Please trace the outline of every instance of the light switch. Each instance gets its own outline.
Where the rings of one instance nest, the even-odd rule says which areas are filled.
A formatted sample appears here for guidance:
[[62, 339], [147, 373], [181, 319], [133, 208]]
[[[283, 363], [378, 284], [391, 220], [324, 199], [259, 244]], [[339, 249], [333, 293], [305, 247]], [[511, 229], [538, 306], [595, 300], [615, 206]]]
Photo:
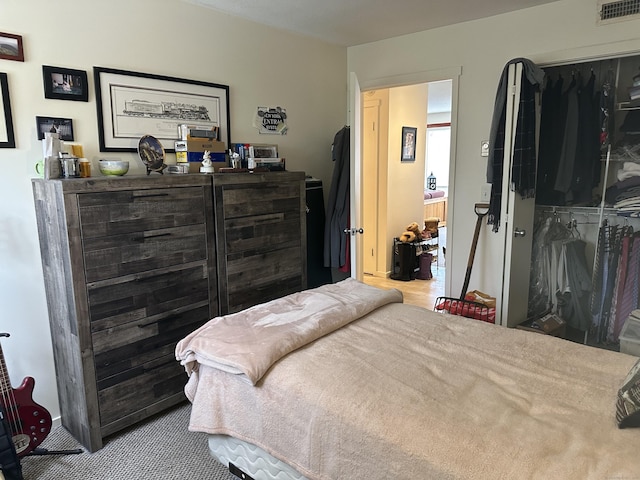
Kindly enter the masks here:
[[481, 196], [480, 201], [484, 203], [489, 203], [491, 198], [491, 191], [492, 185], [490, 184], [485, 184], [481, 186], [480, 198]]

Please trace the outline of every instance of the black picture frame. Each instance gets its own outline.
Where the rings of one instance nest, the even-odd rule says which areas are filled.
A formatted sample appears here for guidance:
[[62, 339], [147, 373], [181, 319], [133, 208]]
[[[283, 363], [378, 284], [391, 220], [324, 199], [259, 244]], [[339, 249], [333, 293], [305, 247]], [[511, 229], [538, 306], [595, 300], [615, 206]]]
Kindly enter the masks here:
[[22, 36], [18, 35], [0, 32], [0, 59], [10, 60], [24, 62], [24, 57]]
[[8, 77], [6, 73], [0, 73], [0, 103], [2, 106], [3, 114], [0, 118], [0, 148], [14, 148], [16, 147], [13, 122], [11, 110], [11, 106], [9, 94], [8, 81]]
[[413, 127], [403, 126], [402, 129], [401, 154], [401, 162], [411, 162], [415, 161], [416, 142], [417, 128]]
[[159, 140], [166, 152], [175, 152], [175, 141], [181, 140], [178, 126], [184, 124], [209, 128], [218, 126], [219, 140], [225, 142], [228, 149], [230, 144], [229, 86], [215, 83], [93, 66], [94, 77], [100, 152], [137, 152], [139, 139], [148, 134]]
[[46, 132], [54, 132], [59, 134], [59, 138], [64, 141], [74, 141], [73, 123], [72, 119], [66, 118], [36, 116], [36, 128], [38, 141], [44, 139]]
[[42, 69], [43, 73], [44, 95], [46, 99], [53, 99], [88, 102], [88, 80], [86, 71], [59, 67], [43, 65]]

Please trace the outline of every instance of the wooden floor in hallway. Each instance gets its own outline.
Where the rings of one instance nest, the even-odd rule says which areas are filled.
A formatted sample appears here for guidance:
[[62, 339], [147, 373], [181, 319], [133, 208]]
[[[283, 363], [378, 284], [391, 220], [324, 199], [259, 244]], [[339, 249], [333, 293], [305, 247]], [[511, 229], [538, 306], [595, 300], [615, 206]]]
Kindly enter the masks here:
[[387, 289], [395, 288], [401, 291], [404, 297], [404, 303], [416, 305], [432, 310], [434, 306], [436, 298], [444, 295], [445, 287], [445, 267], [439, 267], [433, 266], [432, 270], [433, 278], [429, 280], [423, 280], [417, 279], [409, 281], [402, 281], [368, 275], [363, 275], [363, 283], [380, 288]]

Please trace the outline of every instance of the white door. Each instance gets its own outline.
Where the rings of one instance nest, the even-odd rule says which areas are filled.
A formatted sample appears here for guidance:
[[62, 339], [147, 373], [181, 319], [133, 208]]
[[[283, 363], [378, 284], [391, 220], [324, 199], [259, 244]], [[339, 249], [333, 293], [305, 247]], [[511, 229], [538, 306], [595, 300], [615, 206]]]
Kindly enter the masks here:
[[501, 217], [499, 234], [505, 246], [505, 254], [501, 268], [503, 276], [503, 288], [497, 299], [496, 323], [505, 326], [514, 327], [527, 319], [529, 287], [529, 273], [531, 269], [531, 257], [535, 203], [535, 198], [522, 199], [518, 193], [511, 190], [511, 167], [518, 114], [523, 63], [509, 65], [509, 76], [505, 131], [512, 133], [505, 135], [502, 194]]
[[363, 274], [377, 274], [376, 260], [379, 253], [377, 244], [378, 222], [378, 188], [379, 182], [378, 178], [379, 158], [378, 154], [379, 142], [379, 123], [380, 99], [364, 101], [362, 124], [362, 145], [363, 205], [367, 206], [363, 210]]
[[350, 217], [349, 224], [351, 228], [350, 234], [350, 257], [351, 277], [361, 281], [363, 277], [362, 240], [362, 181], [361, 146], [361, 89], [356, 74], [351, 71], [350, 78], [350, 103], [352, 107], [349, 113], [350, 129]]

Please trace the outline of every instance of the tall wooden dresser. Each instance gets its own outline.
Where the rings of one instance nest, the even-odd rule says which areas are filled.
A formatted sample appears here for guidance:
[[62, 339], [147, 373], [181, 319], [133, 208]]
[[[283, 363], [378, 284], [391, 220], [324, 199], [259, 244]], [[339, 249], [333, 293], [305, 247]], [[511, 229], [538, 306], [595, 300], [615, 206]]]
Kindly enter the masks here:
[[268, 172], [251, 174], [241, 173], [226, 173], [213, 176], [217, 247], [218, 255], [219, 301], [222, 314], [236, 312], [250, 306], [303, 290], [307, 287], [305, 177], [304, 172]]
[[63, 425], [91, 452], [101, 448], [105, 437], [183, 400], [186, 377], [183, 367], [175, 360], [174, 351], [176, 342], [219, 313], [211, 177], [202, 175], [154, 175], [55, 180], [33, 180], [33, 186]]

